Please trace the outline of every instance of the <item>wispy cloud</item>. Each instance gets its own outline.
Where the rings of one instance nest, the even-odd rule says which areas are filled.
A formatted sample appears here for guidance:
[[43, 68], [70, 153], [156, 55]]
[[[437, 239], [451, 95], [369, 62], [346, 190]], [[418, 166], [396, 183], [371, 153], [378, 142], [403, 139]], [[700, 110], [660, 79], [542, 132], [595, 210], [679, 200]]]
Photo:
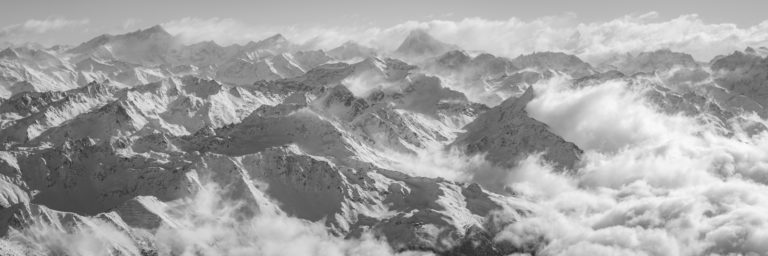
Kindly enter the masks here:
[[[39, 38], [33, 38], [33, 37], [45, 34], [50, 34], [57, 31], [73, 28], [86, 26], [90, 23], [90, 19], [76, 19], [54, 18], [50, 18], [41, 20], [35, 19], [31, 19], [22, 23], [6, 26], [0, 29], [0, 41], [7, 41], [17, 43], [40, 41]], [[48, 40], [54, 39], [49, 37]]]
[[[541, 254], [564, 255], [648, 255], [763, 254], [767, 248], [762, 242], [767, 236], [768, 218], [759, 213], [768, 209], [768, 201], [765, 196], [767, 187], [768, 133], [738, 137], [720, 134], [716, 127], [697, 121], [696, 117], [663, 113], [648, 103], [641, 90], [633, 89], [621, 80], [576, 89], [565, 80], [556, 79], [536, 85], [537, 96], [529, 103], [527, 110], [532, 116], [548, 124], [553, 131], [574, 142], [586, 151], [576, 176], [554, 175], [550, 169], [527, 160], [509, 174], [508, 185], [530, 196], [540, 207], [537, 213], [510, 225], [496, 238], [521, 246], [540, 246]], [[533, 172], [538, 175], [519, 175]], [[553, 194], [551, 187], [559, 188]]]
[[133, 29], [134, 28], [141, 23], [142, 23], [141, 19], [133, 18], [129, 18], [125, 20], [124, 20], [122, 24], [122, 29], [125, 30]]
[[5, 27], [0, 30], [0, 37], [6, 37], [27, 34], [40, 34], [64, 28], [82, 26], [86, 25], [90, 23], [90, 19], [78, 19], [51, 18], [43, 20], [31, 19], [23, 23], [10, 25]]

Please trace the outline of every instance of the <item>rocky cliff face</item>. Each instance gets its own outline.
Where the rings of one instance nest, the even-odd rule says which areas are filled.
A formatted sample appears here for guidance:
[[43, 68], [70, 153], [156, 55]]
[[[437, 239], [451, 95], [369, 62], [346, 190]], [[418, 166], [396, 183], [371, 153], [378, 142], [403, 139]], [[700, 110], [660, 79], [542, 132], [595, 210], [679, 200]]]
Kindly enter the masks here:
[[528, 155], [536, 153], [543, 153], [543, 158], [564, 171], [573, 170], [583, 152], [574, 144], [566, 141], [549, 130], [547, 125], [528, 116], [525, 110], [526, 105], [534, 96], [533, 88], [529, 87], [520, 97], [507, 99], [499, 105], [482, 114], [464, 128], [466, 132], [459, 136], [451, 145], [463, 148], [470, 154], [487, 153], [486, 158], [490, 161], [504, 165], [513, 165]]

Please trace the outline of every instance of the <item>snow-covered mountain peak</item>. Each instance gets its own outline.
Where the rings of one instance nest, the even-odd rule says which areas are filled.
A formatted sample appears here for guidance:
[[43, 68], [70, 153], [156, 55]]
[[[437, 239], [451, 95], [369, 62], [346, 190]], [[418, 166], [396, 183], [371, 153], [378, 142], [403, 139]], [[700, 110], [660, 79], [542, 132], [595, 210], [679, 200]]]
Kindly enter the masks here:
[[281, 52], [294, 50], [299, 47], [294, 44], [287, 39], [281, 34], [276, 34], [264, 39], [257, 42], [252, 41], [246, 44], [244, 47], [248, 51], [257, 51], [255, 50], [269, 51], [275, 54], [279, 54]]
[[400, 55], [412, 57], [426, 57], [439, 55], [458, 48], [457, 46], [451, 45], [440, 41], [431, 36], [429, 33], [424, 30], [417, 29], [410, 32], [409, 33], [401, 44], [396, 50], [395, 53]]
[[134, 31], [126, 34], [120, 35], [115, 36], [115, 37], [123, 39], [148, 40], [152, 39], [153, 40], [168, 40], [174, 37], [169, 33], [160, 25], [156, 25], [151, 27]]

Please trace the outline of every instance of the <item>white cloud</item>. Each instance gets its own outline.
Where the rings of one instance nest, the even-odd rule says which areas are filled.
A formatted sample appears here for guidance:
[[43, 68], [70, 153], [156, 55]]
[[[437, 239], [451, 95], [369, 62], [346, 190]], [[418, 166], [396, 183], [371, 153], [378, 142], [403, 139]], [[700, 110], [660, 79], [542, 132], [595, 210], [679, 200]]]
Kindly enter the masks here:
[[129, 18], [125, 20], [124, 20], [121, 27], [124, 30], [128, 30], [133, 29], [139, 25], [141, 23], [142, 23], [141, 19], [133, 18]]
[[[538, 244], [540, 253], [550, 255], [662, 255], [746, 254], [765, 255], [768, 251], [764, 244], [768, 219], [762, 213], [768, 209], [768, 139], [768, 131], [751, 137], [742, 135], [723, 135], [710, 125], [697, 121], [696, 117], [665, 114], [646, 102], [641, 90], [620, 81], [613, 81], [582, 88], [573, 88], [567, 80], [555, 79], [535, 85], [537, 96], [529, 103], [527, 110], [534, 117], [550, 125], [551, 129], [585, 149], [585, 154], [577, 174], [572, 176], [552, 174], [552, 170], [528, 163], [522, 163], [515, 173], [535, 172], [539, 175], [517, 175], [509, 184], [525, 194], [540, 195], [530, 198], [539, 206], [533, 216], [508, 225], [496, 238], [520, 246]], [[559, 183], [552, 182], [550, 176], [567, 180]]]
[[[590, 193], [579, 199], [564, 194], [565, 199], [542, 202], [544, 206], [533, 216], [513, 223], [497, 236], [497, 240], [510, 242], [516, 245], [539, 244], [541, 252], [548, 255], [674, 255], [745, 254], [765, 255], [767, 249], [762, 241], [767, 237], [765, 231], [768, 220], [762, 213], [766, 210], [765, 186], [745, 181], [730, 180], [722, 182], [676, 190], [658, 190], [641, 182], [631, 184], [611, 193]], [[580, 211], [576, 208], [561, 207], [567, 203], [587, 205], [588, 211]], [[595, 200], [613, 203], [609, 204], [588, 204]]]
[[89, 19], [79, 19], [79, 20], [59, 18], [51, 18], [42, 20], [30, 19], [23, 23], [6, 26], [0, 30], [0, 38], [16, 36], [28, 34], [40, 34], [49, 32], [55, 30], [71, 27], [83, 26], [90, 23]]
[[35, 19], [31, 19], [22, 23], [10, 25], [0, 28], [0, 42], [4, 41], [13, 44], [20, 44], [33, 42], [36, 43], [62, 43], [58, 37], [66, 33], [72, 32], [78, 28], [83, 28], [90, 23], [90, 19], [76, 19], [54, 18], [50, 18], [41, 20]]
[[768, 21], [749, 27], [739, 27], [733, 24], [718, 24], [706, 23], [696, 15], [685, 15], [669, 20], [659, 21], [654, 12], [637, 16], [626, 16], [605, 22], [580, 23], [575, 15], [550, 16], [527, 21], [514, 18], [506, 20], [491, 20], [480, 18], [467, 18], [456, 21], [443, 20], [411, 21], [388, 27], [369, 27], [353, 25], [342, 27], [299, 27], [293, 26], [275, 27], [251, 26], [232, 19], [212, 18], [208, 19], [188, 18], [163, 23], [170, 32], [180, 34], [190, 41], [214, 40], [224, 44], [262, 39], [276, 33], [282, 33], [292, 40], [325, 48], [334, 47], [350, 39], [386, 51], [394, 50], [411, 29], [424, 29], [437, 38], [470, 50], [480, 50], [504, 56], [513, 57], [535, 51], [560, 51], [577, 55], [591, 61], [597, 61], [609, 54], [628, 52], [649, 51], [664, 48], [690, 53], [699, 60], [707, 61], [717, 55], [743, 49], [747, 46], [765, 46], [768, 42]]

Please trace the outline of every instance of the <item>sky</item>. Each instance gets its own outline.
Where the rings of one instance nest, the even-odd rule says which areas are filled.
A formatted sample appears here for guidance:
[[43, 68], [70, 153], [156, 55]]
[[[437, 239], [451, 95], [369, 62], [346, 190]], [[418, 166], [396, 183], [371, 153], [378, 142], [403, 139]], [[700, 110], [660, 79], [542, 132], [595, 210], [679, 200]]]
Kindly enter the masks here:
[[[734, 0], [730, 1], [684, 1], [652, 0], [636, 1], [614, 0], [557, 1], [553, 0], [524, 1], [504, 0], [430, 0], [424, 1], [398, 0], [380, 1], [358, 0], [310, 1], [288, 0], [220, 0], [216, 1], [142, 0], [125, 1], [99, 0], [44, 1], [39, 0], [1, 0], [5, 7], [0, 12], [0, 42], [20, 43], [34, 42], [49, 46], [57, 44], [75, 45], [102, 34], [120, 34], [160, 24], [173, 34], [180, 35], [189, 42], [213, 40], [220, 44], [243, 43], [282, 33], [293, 41], [314, 43], [326, 49], [352, 39], [370, 46], [387, 49], [395, 48], [409, 30], [416, 28], [425, 29], [439, 39], [473, 50], [477, 48], [497, 54], [512, 56], [530, 51], [551, 50], [570, 52], [581, 56], [588, 52], [584, 48], [605, 48], [635, 51], [664, 48], [692, 51], [697, 58], [708, 59], [718, 54], [745, 46], [761, 46], [768, 36], [760, 33], [768, 27], [767, 16], [762, 12], [768, 5], [765, 1]], [[718, 41], [728, 41], [728, 47], [713, 45]], [[579, 35], [587, 39], [576, 42], [569, 42]], [[604, 37], [613, 44], [594, 41]]]
[[638, 1], [616, 0], [611, 1], [601, 0], [567, 1], [544, 0], [532, 1], [502, 0], [429, 0], [421, 1], [399, 0], [342, 0], [320, 1], [282, 0], [224, 0], [214, 1], [146, 0], [123, 1], [111, 0], [81, 0], [59, 1], [25, 0], [2, 0], [6, 7], [0, 16], [0, 24], [7, 25], [21, 23], [29, 19], [43, 19], [51, 17], [64, 17], [72, 19], [89, 19], [95, 24], [118, 27], [128, 20], [134, 20], [145, 25], [155, 24], [185, 17], [207, 18], [216, 17], [234, 18], [250, 24], [285, 25], [312, 25], [343, 26], [352, 23], [360, 23], [387, 26], [410, 20], [423, 20], [436, 18], [455, 19], [470, 17], [480, 17], [490, 19], [507, 19], [511, 17], [526, 19], [563, 14], [569, 12], [577, 14], [585, 22], [602, 21], [633, 13], [659, 12], [663, 18], [670, 18], [685, 14], [699, 13], [706, 21], [717, 23], [727, 22], [745, 26], [755, 25], [767, 18], [761, 10], [768, 6], [764, 1], [735, 0], [729, 1], [685, 1], [651, 0]]

